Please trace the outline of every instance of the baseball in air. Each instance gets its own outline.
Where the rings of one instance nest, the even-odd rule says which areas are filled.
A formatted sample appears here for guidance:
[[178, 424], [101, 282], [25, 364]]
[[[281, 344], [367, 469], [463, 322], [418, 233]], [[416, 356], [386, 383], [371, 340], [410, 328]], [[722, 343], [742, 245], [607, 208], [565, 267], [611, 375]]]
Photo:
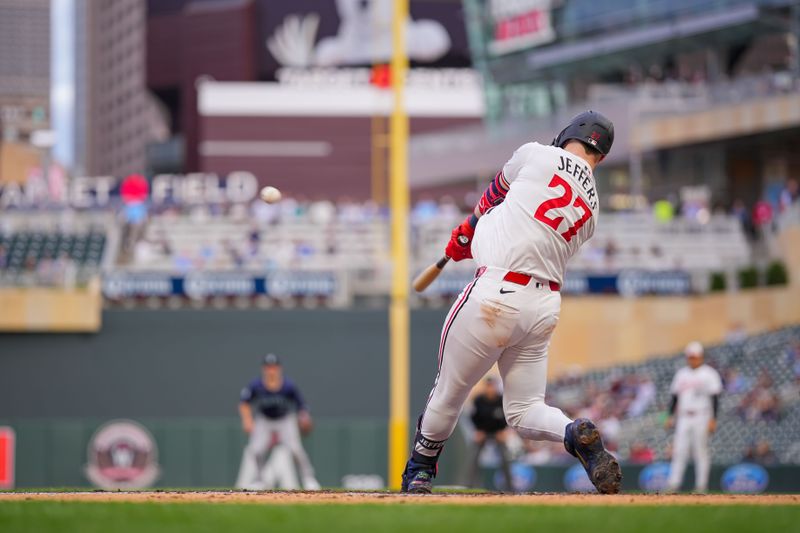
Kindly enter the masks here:
[[279, 189], [272, 186], [267, 186], [262, 188], [260, 192], [260, 197], [265, 203], [271, 204], [279, 202], [282, 198], [282, 194]]

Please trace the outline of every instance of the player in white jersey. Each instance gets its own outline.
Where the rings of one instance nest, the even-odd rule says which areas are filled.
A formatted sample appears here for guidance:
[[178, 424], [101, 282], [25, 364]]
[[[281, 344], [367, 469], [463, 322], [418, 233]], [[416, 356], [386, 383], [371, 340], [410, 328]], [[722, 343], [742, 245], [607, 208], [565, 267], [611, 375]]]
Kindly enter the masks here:
[[703, 492], [707, 490], [710, 465], [710, 455], [708, 447], [709, 435], [716, 431], [716, 420], [718, 408], [718, 397], [722, 390], [722, 382], [718, 372], [704, 363], [704, 350], [700, 343], [692, 342], [685, 349], [687, 365], [678, 370], [674, 377], [670, 387], [672, 398], [669, 417], [666, 423], [667, 428], [675, 428], [673, 455], [668, 485], [670, 491], [677, 491], [682, 483], [685, 469], [689, 457], [690, 447], [693, 454], [695, 473], [695, 492]]
[[431, 493], [438, 457], [455, 427], [468, 392], [496, 362], [504, 385], [504, 409], [509, 426], [526, 439], [563, 441], [567, 450], [579, 459], [600, 493], [618, 493], [622, 479], [619, 465], [603, 446], [598, 430], [588, 419], [570, 420], [558, 409], [545, 404], [548, 345], [559, 316], [562, 285], [567, 261], [593, 233], [599, 209], [593, 169], [609, 153], [614, 137], [613, 123], [601, 114], [590, 111], [577, 115], [549, 146], [531, 142], [520, 147], [493, 180], [470, 217], [454, 229], [445, 252], [454, 261], [475, 257], [478, 268], [475, 279], [465, 287], [447, 315], [441, 335], [438, 372], [424, 412], [419, 419], [412, 452], [403, 475], [402, 491], [416, 493]]

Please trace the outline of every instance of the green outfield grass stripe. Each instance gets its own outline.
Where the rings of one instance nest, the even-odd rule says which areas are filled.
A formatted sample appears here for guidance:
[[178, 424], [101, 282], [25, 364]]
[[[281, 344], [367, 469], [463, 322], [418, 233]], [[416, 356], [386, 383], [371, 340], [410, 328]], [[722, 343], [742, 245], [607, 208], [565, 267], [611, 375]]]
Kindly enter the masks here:
[[421, 505], [403, 502], [396, 505], [355, 504], [344, 506], [334, 504], [268, 505], [185, 503], [181, 504], [0, 501], [0, 529], [3, 533], [32, 532], [40, 533], [71, 532], [91, 533], [218, 532], [233, 533], [260, 532], [375, 532], [444, 531], [494, 533], [509, 531], [522, 533], [583, 531], [623, 533], [758, 532], [767, 531], [796, 532], [800, 521], [800, 507], [796, 506], [616, 506], [610, 507], [483, 505], [479, 506], [453, 505]]

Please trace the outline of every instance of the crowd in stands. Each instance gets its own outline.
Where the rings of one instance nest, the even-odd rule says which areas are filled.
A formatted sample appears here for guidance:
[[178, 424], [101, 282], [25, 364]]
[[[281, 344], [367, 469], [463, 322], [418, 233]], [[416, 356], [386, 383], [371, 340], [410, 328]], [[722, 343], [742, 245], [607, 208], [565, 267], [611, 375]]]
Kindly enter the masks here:
[[37, 286], [70, 288], [84, 283], [99, 272], [101, 263], [107, 248], [107, 229], [103, 224], [91, 219], [76, 222], [73, 216], [43, 216], [32, 218], [9, 216], [3, 218], [0, 228], [0, 284], [25, 287]]
[[[171, 270], [177, 272], [201, 269], [219, 270], [232, 269], [313, 268], [326, 262], [332, 268], [348, 256], [358, 265], [379, 265], [389, 257], [389, 213], [387, 208], [371, 202], [358, 202], [343, 198], [335, 203], [327, 200], [311, 201], [288, 198], [273, 206], [256, 200], [249, 206], [232, 206], [226, 211], [217, 206], [199, 206], [187, 209], [168, 208], [150, 215], [149, 222], [138, 230], [126, 230], [124, 235], [137, 237], [122, 239], [126, 244], [123, 263], [141, 269]], [[750, 251], [744, 236], [731, 217], [722, 215], [699, 221], [689, 212], [663, 219], [665, 209], [662, 205], [658, 213], [632, 213], [604, 215], [604, 223], [570, 266], [576, 270], [613, 271], [622, 268], [640, 268], [656, 270], [695, 268], [710, 270], [725, 265], [744, 265], [750, 261]], [[466, 215], [471, 197], [456, 200], [446, 196], [437, 200], [424, 196], [411, 206], [411, 257], [416, 269], [439, 256], [452, 228]], [[693, 247], [698, 247], [698, 254], [686, 253]], [[359, 250], [352, 254], [355, 244]]]
[[[779, 463], [800, 463], [800, 450], [795, 444], [800, 432], [800, 327], [794, 327], [709, 348], [707, 362], [719, 370], [724, 384], [717, 435], [712, 438], [713, 460], [720, 462], [751, 461], [767, 465]], [[669, 401], [669, 383], [676, 369], [685, 363], [682, 355], [669, 358], [656, 359], [637, 365], [587, 373], [575, 371], [548, 385], [548, 403], [560, 407], [571, 417], [588, 417], [597, 423], [603, 434], [607, 447], [627, 462], [641, 464], [671, 459], [671, 440], [662, 427]], [[522, 451], [525, 461], [532, 464], [550, 464], [569, 463], [570, 457], [559, 443], [525, 443]]]
[[[257, 200], [248, 205], [147, 206], [143, 204], [124, 207], [118, 216], [122, 229], [120, 267], [181, 273], [199, 270], [245, 270], [346, 268], [372, 271], [376, 279], [390, 271], [389, 209], [374, 202], [341, 198], [336, 201], [287, 197], [276, 205]], [[676, 196], [654, 202], [650, 211], [605, 213], [593, 237], [570, 264], [570, 269], [597, 272], [613, 272], [623, 268], [716, 272], [728, 268], [743, 268], [753, 261], [752, 247], [746, 236], [763, 234], [792, 220], [800, 224], [800, 187], [794, 179], [767, 189], [764, 199], [750, 209], [738, 200], [729, 212], [709, 207], [710, 200], [697, 201]], [[475, 204], [476, 192], [456, 197], [418, 197], [410, 209], [412, 269], [417, 270], [439, 257], [452, 229]], [[52, 279], [69, 278], [71, 257], [56, 255], [18, 265], [20, 283], [37, 279], [48, 285]], [[3, 256], [9, 253], [7, 242], [0, 250], [0, 268], [6, 267]]]

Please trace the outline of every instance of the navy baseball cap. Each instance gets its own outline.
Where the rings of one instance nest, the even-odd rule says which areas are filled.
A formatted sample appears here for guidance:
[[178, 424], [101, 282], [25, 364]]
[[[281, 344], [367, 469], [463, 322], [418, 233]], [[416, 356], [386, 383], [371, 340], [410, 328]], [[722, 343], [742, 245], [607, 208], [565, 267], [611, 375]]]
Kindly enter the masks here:
[[277, 355], [273, 354], [274, 353], [269, 353], [263, 357], [262, 365], [267, 366], [282, 365]]

